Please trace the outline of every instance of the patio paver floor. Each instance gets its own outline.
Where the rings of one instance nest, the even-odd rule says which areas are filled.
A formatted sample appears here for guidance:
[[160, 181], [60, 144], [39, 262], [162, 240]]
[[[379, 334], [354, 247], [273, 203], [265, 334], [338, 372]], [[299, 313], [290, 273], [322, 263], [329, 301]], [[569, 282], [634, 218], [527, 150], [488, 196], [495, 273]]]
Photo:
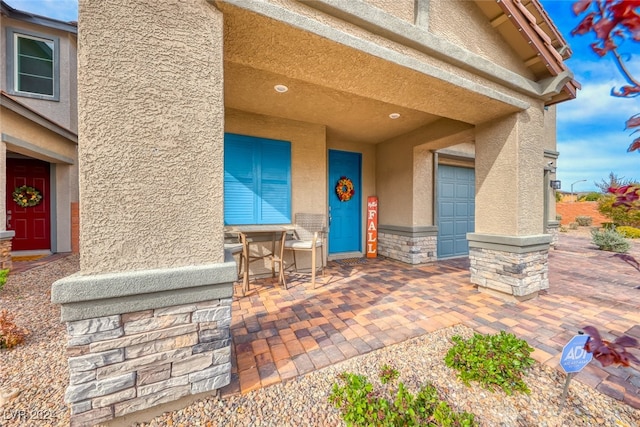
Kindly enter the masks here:
[[[627, 334], [640, 339], [640, 288], [640, 268], [634, 260], [640, 260], [640, 246], [636, 243], [630, 255], [622, 256], [597, 250], [590, 245], [589, 238], [563, 235], [556, 249], [549, 252], [550, 288], [531, 300], [515, 304], [479, 291], [470, 283], [467, 258], [442, 261], [429, 265], [413, 266], [385, 259], [373, 259], [364, 264], [344, 265], [330, 262], [316, 289], [312, 289], [308, 275], [289, 275], [289, 290], [278, 287], [274, 279], [252, 280], [250, 292], [244, 297], [234, 297], [232, 309], [232, 383], [223, 390], [223, 394], [243, 393], [290, 379], [344, 360], [442, 328], [461, 323], [480, 333], [494, 333], [505, 330], [527, 340], [536, 350], [532, 355], [537, 361], [561, 370], [559, 362], [563, 346], [585, 325], [595, 325], [606, 338]], [[635, 408], [640, 408], [640, 371], [635, 368], [603, 368], [594, 360], [576, 378], [580, 381]]]

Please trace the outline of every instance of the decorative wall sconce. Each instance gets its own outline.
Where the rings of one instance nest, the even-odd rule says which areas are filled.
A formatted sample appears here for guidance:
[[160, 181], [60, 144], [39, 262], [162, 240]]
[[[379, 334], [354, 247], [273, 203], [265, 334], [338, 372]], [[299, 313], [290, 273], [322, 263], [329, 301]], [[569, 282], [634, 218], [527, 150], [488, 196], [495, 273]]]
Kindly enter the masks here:
[[550, 180], [550, 185], [552, 189], [557, 190], [561, 189], [561, 181], [559, 180]]

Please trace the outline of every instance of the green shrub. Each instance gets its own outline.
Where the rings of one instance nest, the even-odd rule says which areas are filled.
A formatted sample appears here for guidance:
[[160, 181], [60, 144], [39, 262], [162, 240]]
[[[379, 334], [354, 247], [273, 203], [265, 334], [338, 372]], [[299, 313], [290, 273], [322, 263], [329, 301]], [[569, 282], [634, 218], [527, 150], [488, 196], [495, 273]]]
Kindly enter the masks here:
[[3, 288], [6, 283], [9, 272], [9, 270], [7, 269], [3, 269], [1, 270], [0, 271], [0, 290], [1, 292]]
[[601, 193], [595, 192], [591, 192], [585, 195], [580, 198], [580, 201], [598, 201], [602, 195]]
[[627, 226], [620, 226], [615, 229], [618, 233], [622, 235], [623, 237], [633, 239], [640, 238], [640, 228], [631, 227]]
[[592, 224], [593, 218], [589, 216], [577, 216], [575, 219], [579, 226], [591, 226]]
[[398, 372], [385, 364], [379, 376], [380, 382], [386, 387], [374, 389], [373, 384], [364, 376], [345, 372], [339, 375], [339, 379], [343, 384], [334, 384], [332, 391], [329, 396], [330, 403], [340, 410], [343, 419], [348, 426], [469, 426], [476, 426], [474, 415], [466, 412], [458, 413], [454, 412], [446, 402], [440, 400], [437, 390], [433, 385], [428, 384], [420, 389], [416, 396], [408, 391], [401, 381], [397, 390], [394, 394], [388, 384], [393, 382], [398, 376]]
[[458, 376], [467, 387], [471, 381], [477, 381], [485, 388], [492, 391], [498, 388], [502, 389], [506, 394], [511, 395], [514, 391], [531, 392], [522, 378], [526, 370], [534, 364], [534, 359], [529, 357], [534, 349], [528, 345], [526, 341], [519, 339], [514, 335], [501, 330], [500, 334], [487, 335], [475, 334], [471, 339], [465, 340], [458, 336], [452, 337], [454, 345], [445, 356], [445, 363], [458, 371]]
[[568, 228], [571, 230], [577, 230], [578, 228], [578, 223], [576, 222], [571, 222], [570, 224], [569, 222]]
[[609, 251], [620, 253], [626, 253], [630, 247], [628, 240], [627, 242], [624, 237], [614, 229], [606, 229], [604, 230], [592, 230], [592, 241], [600, 250]]
[[613, 207], [613, 203], [615, 202], [615, 196], [610, 194], [602, 197], [598, 202], [598, 211], [611, 220], [617, 226], [623, 226], [640, 227], [640, 209], [627, 209], [623, 206]]
[[615, 224], [611, 222], [603, 222], [601, 225], [602, 228], [608, 230], [612, 230], [616, 228]]
[[562, 215], [557, 214], [556, 216], [556, 220], [559, 221], [563, 220], [562, 219]]

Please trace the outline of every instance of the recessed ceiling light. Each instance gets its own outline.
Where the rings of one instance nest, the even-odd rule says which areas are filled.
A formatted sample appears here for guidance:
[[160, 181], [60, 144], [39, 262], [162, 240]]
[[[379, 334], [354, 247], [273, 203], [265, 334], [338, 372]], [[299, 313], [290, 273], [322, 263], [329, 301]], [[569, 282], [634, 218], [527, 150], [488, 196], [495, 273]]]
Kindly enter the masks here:
[[389, 116], [391, 119], [397, 119], [401, 116], [400, 115], [399, 113], [393, 113], [389, 114]]
[[275, 91], [279, 93], [284, 93], [288, 91], [288, 87], [284, 85], [279, 84], [274, 86]]

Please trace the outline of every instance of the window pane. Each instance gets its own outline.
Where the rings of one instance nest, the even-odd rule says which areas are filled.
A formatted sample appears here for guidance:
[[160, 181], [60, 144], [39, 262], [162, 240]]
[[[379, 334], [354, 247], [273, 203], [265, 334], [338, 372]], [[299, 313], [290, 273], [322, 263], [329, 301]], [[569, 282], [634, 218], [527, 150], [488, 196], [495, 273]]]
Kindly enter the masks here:
[[26, 75], [19, 75], [18, 80], [18, 90], [24, 92], [35, 93], [54, 96], [53, 89], [53, 79], [48, 78], [44, 78]]
[[17, 46], [17, 53], [16, 64], [17, 68], [16, 79], [17, 91], [26, 92], [54, 96], [54, 42], [49, 40], [32, 39], [32, 38], [16, 36]]
[[43, 59], [53, 61], [53, 53], [54, 43], [51, 41], [36, 40], [30, 38], [18, 37], [18, 51], [19, 55], [29, 56]]
[[53, 62], [45, 61], [40, 59], [28, 57], [20, 57], [18, 65], [18, 73], [39, 76], [44, 77], [53, 78]]

